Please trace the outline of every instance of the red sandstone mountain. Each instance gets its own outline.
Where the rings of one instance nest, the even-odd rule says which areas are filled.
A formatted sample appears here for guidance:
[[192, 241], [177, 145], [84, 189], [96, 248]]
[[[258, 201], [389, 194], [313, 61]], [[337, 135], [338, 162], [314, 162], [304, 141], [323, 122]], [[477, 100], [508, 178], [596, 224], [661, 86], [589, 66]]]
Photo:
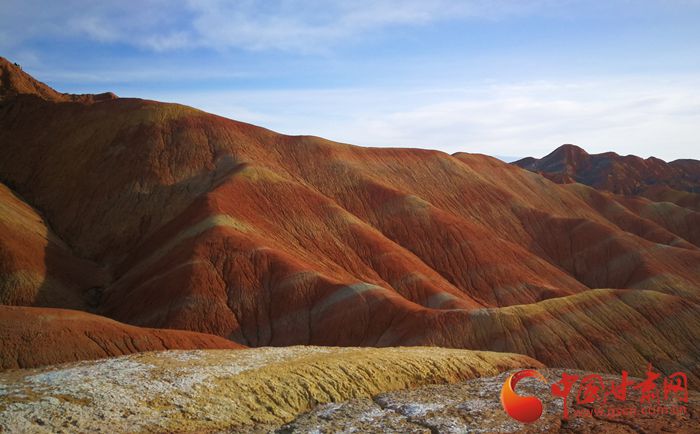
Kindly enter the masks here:
[[120, 323], [100, 316], [74, 310], [10, 306], [0, 305], [0, 369], [17, 368], [27, 368], [76, 361], [118, 356], [139, 352], [175, 349], [237, 349], [243, 346], [222, 338], [202, 333], [177, 330], [161, 330], [136, 327]]
[[559, 185], [544, 177], [486, 156], [413, 149], [356, 147], [309, 136], [288, 136], [179, 105], [137, 99], [88, 97], [56, 99], [38, 91], [38, 83], [2, 59], [3, 83], [32, 83], [0, 93], [0, 179], [5, 185], [0, 211], [1, 294], [2, 303], [81, 308], [136, 326], [183, 329], [214, 334], [251, 346], [303, 344], [385, 346], [426, 344], [524, 353], [548, 365], [617, 372], [623, 368], [641, 375], [649, 361], [665, 371], [683, 370], [700, 380], [700, 306], [700, 252], [696, 210], [640, 198], [615, 196], [581, 184]]
[[0, 57], [0, 100], [16, 97], [19, 95], [34, 95], [47, 101], [58, 102], [65, 102], [69, 101], [86, 103], [117, 98], [113, 93], [108, 92], [97, 95], [86, 94], [80, 95], [60, 93], [45, 84], [22, 72], [21, 68], [18, 64], [9, 62], [7, 59]]
[[613, 152], [598, 154], [589, 154], [580, 147], [573, 145], [563, 145], [548, 155], [540, 159], [529, 157], [512, 163], [529, 170], [539, 172], [558, 183], [578, 182], [599, 189], [623, 195], [640, 195], [655, 201], [668, 201], [700, 212], [700, 161], [688, 159], [675, 160], [669, 163], [654, 157], [643, 159], [633, 155], [621, 156]]

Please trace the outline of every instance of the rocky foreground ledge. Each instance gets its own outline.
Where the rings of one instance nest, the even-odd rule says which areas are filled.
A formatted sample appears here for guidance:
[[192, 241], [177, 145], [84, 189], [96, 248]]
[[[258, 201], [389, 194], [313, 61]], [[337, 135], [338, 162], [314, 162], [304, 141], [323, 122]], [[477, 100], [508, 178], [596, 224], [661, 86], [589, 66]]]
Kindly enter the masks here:
[[304, 432], [413, 432], [420, 433], [503, 432], [664, 432], [692, 432], [698, 425], [698, 393], [692, 392], [687, 414], [615, 419], [577, 417], [568, 422], [561, 421], [561, 402], [552, 398], [545, 384], [525, 379], [518, 387], [518, 393], [541, 396], [546, 410], [537, 424], [524, 425], [509, 418], [500, 407], [499, 391], [508, 374], [524, 367], [536, 367], [552, 382], [561, 377], [562, 370], [545, 369], [539, 362], [522, 355], [425, 347], [385, 348], [296, 347], [242, 350], [204, 350], [152, 352], [37, 369], [8, 371], [0, 374], [0, 432]]
[[269, 431], [279, 427], [321, 404], [373, 397], [381, 393], [433, 384], [453, 383], [482, 376], [492, 376], [514, 368], [542, 366], [539, 362], [521, 355], [424, 347], [406, 348], [342, 348], [297, 346], [281, 348], [262, 348], [246, 350], [205, 350], [150, 352], [100, 360], [75, 363], [40, 369], [8, 371], [0, 375], [0, 432], [152, 432]]
[[[556, 369], [538, 369], [547, 378], [548, 384], [528, 379], [518, 385], [518, 393], [525, 396], [536, 396], [542, 400], [544, 408], [542, 416], [534, 423], [525, 425], [511, 418], [503, 411], [499, 399], [501, 387], [512, 371], [489, 377], [481, 377], [453, 384], [431, 385], [379, 394], [370, 399], [357, 399], [320, 405], [275, 431], [280, 434], [301, 433], [405, 433], [418, 434], [509, 433], [603, 433], [607, 434], [622, 433], [677, 433], [698, 434], [700, 425], [700, 394], [690, 391], [688, 403], [671, 400], [657, 404], [640, 403], [638, 392], [632, 389], [623, 404], [611, 399], [609, 404], [577, 404], [572, 393], [568, 400], [569, 416], [567, 420], [563, 420], [563, 401], [550, 393], [548, 385], [560, 381], [563, 373], [584, 377], [591, 372]], [[619, 382], [619, 376], [601, 375], [606, 382]], [[680, 405], [688, 411], [672, 414]], [[594, 410], [603, 410], [600, 414]]]

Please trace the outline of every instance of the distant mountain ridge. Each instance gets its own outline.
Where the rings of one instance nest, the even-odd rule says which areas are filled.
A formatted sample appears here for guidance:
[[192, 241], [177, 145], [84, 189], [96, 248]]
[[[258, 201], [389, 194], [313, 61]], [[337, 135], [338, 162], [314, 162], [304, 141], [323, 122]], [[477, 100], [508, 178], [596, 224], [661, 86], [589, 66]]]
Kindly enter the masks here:
[[576, 145], [567, 144], [561, 146], [546, 156], [540, 159], [529, 157], [513, 162], [517, 166], [542, 174], [558, 182], [579, 182], [603, 190], [626, 195], [644, 195], [648, 190], [652, 191], [665, 188], [693, 194], [700, 194], [700, 161], [691, 159], [680, 159], [668, 163], [655, 157], [644, 159], [633, 155], [621, 156], [613, 152], [590, 154]]

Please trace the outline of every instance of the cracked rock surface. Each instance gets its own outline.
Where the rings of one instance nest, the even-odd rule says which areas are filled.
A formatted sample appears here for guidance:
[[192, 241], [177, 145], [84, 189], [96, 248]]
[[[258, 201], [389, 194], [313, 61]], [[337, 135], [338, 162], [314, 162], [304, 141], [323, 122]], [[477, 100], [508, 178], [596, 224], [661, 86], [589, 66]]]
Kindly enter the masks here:
[[492, 376], [504, 371], [524, 367], [542, 367], [540, 363], [526, 356], [512, 354], [423, 347], [382, 348], [295, 347], [237, 350], [207, 350], [152, 352], [38, 369], [8, 371], [0, 374], [0, 432], [102, 432], [117, 433], [150, 432], [241, 432], [273, 430], [322, 404], [365, 398], [368, 405], [373, 405], [372, 397], [385, 392], [434, 384], [454, 383], [481, 376]]
[[[549, 384], [559, 381], [563, 372], [585, 376], [589, 372], [555, 369], [539, 369], [547, 379], [548, 385], [528, 378], [518, 384], [518, 394], [536, 396], [543, 401], [544, 409], [542, 417], [532, 424], [523, 424], [509, 417], [502, 409], [499, 399], [500, 389], [510, 372], [503, 373], [496, 376], [472, 379], [456, 384], [428, 386], [379, 394], [372, 399], [360, 399], [322, 405], [279, 429], [276, 433], [361, 433], [372, 432], [439, 433], [625, 433], [697, 433], [700, 426], [698, 407], [700, 396], [697, 392], [690, 392], [689, 403], [679, 402], [673, 399], [662, 401], [658, 405], [671, 409], [680, 405], [686, 408], [685, 414], [642, 414], [643, 409], [650, 409], [649, 404], [640, 404], [638, 391], [631, 389], [625, 401], [605, 405], [579, 405], [575, 403], [576, 386], [569, 397], [569, 421], [562, 420], [563, 401], [550, 395]], [[628, 412], [635, 411], [636, 415], [626, 414], [617, 416], [607, 415], [623, 406]], [[605, 381], [619, 381], [619, 376], [603, 375]], [[600, 415], [584, 411], [592, 408], [606, 411]]]
[[[589, 372], [546, 368], [534, 360], [521, 355], [423, 347], [383, 348], [296, 347], [240, 350], [209, 350], [153, 352], [37, 369], [8, 371], [0, 374], [0, 432], [73, 433], [102, 432], [119, 433], [180, 432], [234, 433], [243, 432], [278, 433], [454, 433], [539, 432], [576, 433], [651, 433], [664, 432], [697, 433], [699, 393], [691, 390], [688, 403], [671, 400], [659, 403], [668, 408], [686, 407], [682, 414], [643, 414], [638, 391], [630, 388], [625, 402], [612, 402], [606, 407], [575, 404], [576, 385], [569, 396], [570, 420], [562, 420], [563, 401], [551, 395], [549, 385], [560, 380], [564, 372], [584, 376]], [[548, 385], [528, 378], [518, 383], [517, 392], [522, 396], [536, 396], [544, 402], [544, 413], [536, 423], [526, 425], [511, 419], [502, 409], [499, 398], [500, 389], [509, 374], [526, 367], [534, 367], [546, 377]], [[609, 407], [635, 408], [636, 414], [610, 415]], [[585, 415], [587, 409], [603, 408], [607, 413]], [[618, 376], [601, 375], [605, 382], [620, 381]]]

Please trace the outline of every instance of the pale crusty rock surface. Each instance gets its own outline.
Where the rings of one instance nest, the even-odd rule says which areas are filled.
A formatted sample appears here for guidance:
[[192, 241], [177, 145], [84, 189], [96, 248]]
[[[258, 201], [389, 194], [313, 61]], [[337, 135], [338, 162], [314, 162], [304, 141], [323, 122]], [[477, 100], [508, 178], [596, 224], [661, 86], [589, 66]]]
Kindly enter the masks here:
[[[544, 410], [540, 419], [531, 424], [524, 424], [510, 418], [502, 409], [499, 399], [500, 390], [505, 380], [514, 370], [491, 377], [482, 377], [455, 384], [445, 385], [432, 385], [409, 390], [404, 390], [379, 394], [372, 399], [358, 399], [322, 405], [277, 430], [280, 434], [303, 433], [371, 433], [394, 432], [427, 434], [434, 433], [453, 434], [472, 433], [697, 433], [700, 425], [700, 394], [691, 391], [688, 404], [671, 399], [660, 403], [667, 408], [676, 408], [681, 405], [687, 408], [686, 414], [640, 414], [647, 405], [640, 404], [638, 391], [630, 388], [626, 401], [613, 403], [618, 407], [635, 408], [638, 415], [586, 415], [575, 402], [576, 387], [568, 397], [570, 416], [568, 422], [562, 419], [563, 401], [550, 395], [549, 385], [560, 380], [563, 372], [585, 376], [591, 372], [555, 369], [539, 369], [547, 380], [547, 384], [531, 379], [524, 379], [518, 386], [518, 393], [524, 396], [535, 396], [543, 400]], [[619, 382], [619, 376], [603, 375], [603, 380]], [[591, 408], [599, 408], [609, 412], [610, 406], [595, 404]]]
[[273, 430], [321, 404], [373, 397], [381, 393], [433, 384], [453, 383], [481, 376], [494, 376], [501, 372], [517, 368], [542, 366], [539, 362], [522, 355], [424, 347], [384, 348], [295, 347], [244, 350], [207, 350], [152, 352], [101, 360], [76, 363], [41, 369], [8, 371], [0, 375], [0, 432], [187, 432]]

